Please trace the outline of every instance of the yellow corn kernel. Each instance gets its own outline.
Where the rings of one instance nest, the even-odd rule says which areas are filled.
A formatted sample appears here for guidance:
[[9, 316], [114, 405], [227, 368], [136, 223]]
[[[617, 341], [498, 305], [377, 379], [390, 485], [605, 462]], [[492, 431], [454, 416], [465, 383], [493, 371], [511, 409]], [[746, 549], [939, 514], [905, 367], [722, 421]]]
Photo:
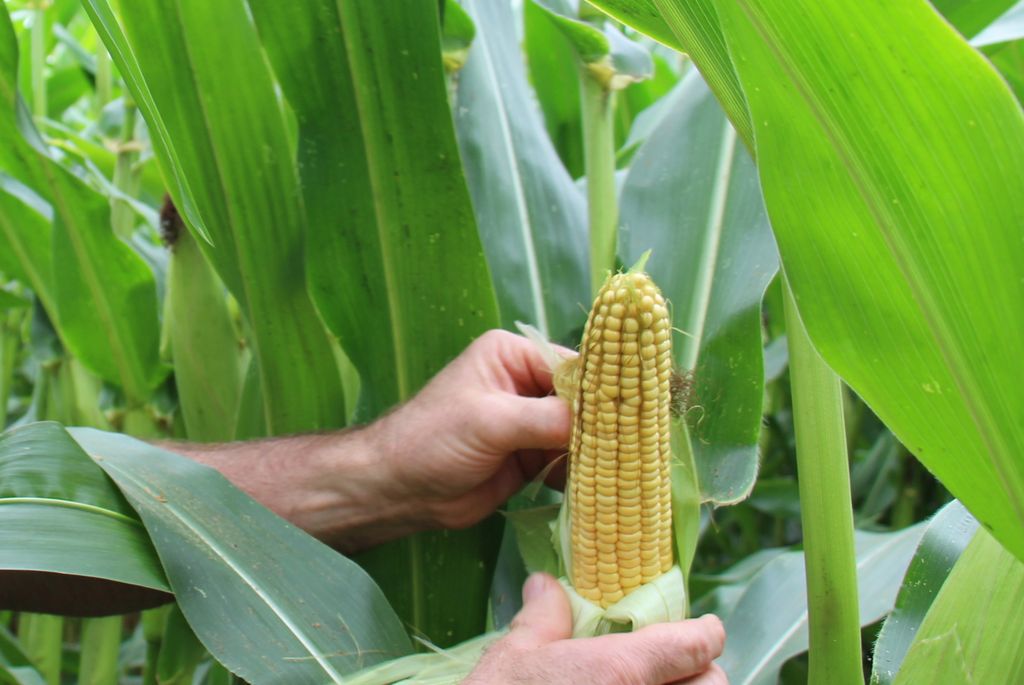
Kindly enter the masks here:
[[671, 513], [669, 388], [667, 382], [671, 367], [671, 330], [666, 302], [648, 275], [641, 272], [612, 275], [598, 294], [584, 330], [579, 386], [574, 403], [574, 419], [570, 448], [569, 498], [573, 583], [580, 595], [606, 608], [645, 583], [654, 580], [673, 565]]

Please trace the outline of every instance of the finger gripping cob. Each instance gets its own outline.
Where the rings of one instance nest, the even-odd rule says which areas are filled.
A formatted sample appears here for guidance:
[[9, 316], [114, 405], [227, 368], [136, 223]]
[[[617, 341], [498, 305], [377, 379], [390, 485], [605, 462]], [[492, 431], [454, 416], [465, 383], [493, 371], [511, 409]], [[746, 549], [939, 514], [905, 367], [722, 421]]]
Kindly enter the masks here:
[[580, 595], [603, 608], [614, 604], [631, 592], [665, 573], [673, 567], [671, 495], [671, 328], [667, 306], [661, 292], [646, 273], [634, 272], [611, 275], [596, 297], [583, 333], [578, 370], [579, 385], [573, 400], [574, 420], [570, 442], [570, 466], [568, 486], [572, 584]]

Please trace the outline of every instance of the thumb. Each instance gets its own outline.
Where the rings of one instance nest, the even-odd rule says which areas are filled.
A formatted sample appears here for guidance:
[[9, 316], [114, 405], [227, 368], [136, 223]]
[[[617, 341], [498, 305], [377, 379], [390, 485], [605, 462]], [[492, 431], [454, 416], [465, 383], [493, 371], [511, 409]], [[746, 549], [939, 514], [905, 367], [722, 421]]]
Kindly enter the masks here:
[[534, 573], [525, 583], [523, 591], [524, 606], [512, 621], [510, 633], [508, 639], [525, 648], [534, 648], [554, 641], [571, 638], [572, 634], [573, 622], [571, 609], [567, 595], [556, 579], [546, 573]]
[[501, 433], [496, 433], [501, 444], [508, 451], [523, 449], [549, 449], [564, 448], [569, 440], [571, 428], [571, 411], [568, 403], [557, 396], [547, 396], [540, 398], [505, 395], [503, 404], [506, 412], [501, 418], [501, 422], [492, 422], [488, 429], [492, 431], [504, 429]]

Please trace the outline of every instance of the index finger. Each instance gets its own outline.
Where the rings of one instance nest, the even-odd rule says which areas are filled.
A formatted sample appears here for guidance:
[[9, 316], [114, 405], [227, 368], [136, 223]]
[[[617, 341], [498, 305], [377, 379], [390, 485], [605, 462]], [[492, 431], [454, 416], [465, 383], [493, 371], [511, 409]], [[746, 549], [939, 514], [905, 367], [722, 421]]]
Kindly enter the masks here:
[[[535, 343], [525, 337], [504, 331], [493, 331], [486, 335], [485, 345], [489, 345], [488, 353], [496, 371], [509, 383], [516, 394], [535, 397], [541, 397], [552, 392], [552, 369], [548, 360]], [[552, 343], [551, 348], [563, 357], [574, 357], [576, 352]]]

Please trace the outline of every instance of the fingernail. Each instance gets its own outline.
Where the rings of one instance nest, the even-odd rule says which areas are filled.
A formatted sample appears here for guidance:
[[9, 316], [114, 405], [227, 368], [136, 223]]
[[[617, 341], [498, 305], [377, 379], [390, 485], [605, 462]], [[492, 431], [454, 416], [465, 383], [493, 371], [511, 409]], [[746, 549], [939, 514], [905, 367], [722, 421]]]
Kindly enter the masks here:
[[524, 603], [535, 599], [544, 594], [547, 584], [547, 579], [543, 574], [535, 573], [529, 577], [524, 585], [523, 592], [523, 599]]

